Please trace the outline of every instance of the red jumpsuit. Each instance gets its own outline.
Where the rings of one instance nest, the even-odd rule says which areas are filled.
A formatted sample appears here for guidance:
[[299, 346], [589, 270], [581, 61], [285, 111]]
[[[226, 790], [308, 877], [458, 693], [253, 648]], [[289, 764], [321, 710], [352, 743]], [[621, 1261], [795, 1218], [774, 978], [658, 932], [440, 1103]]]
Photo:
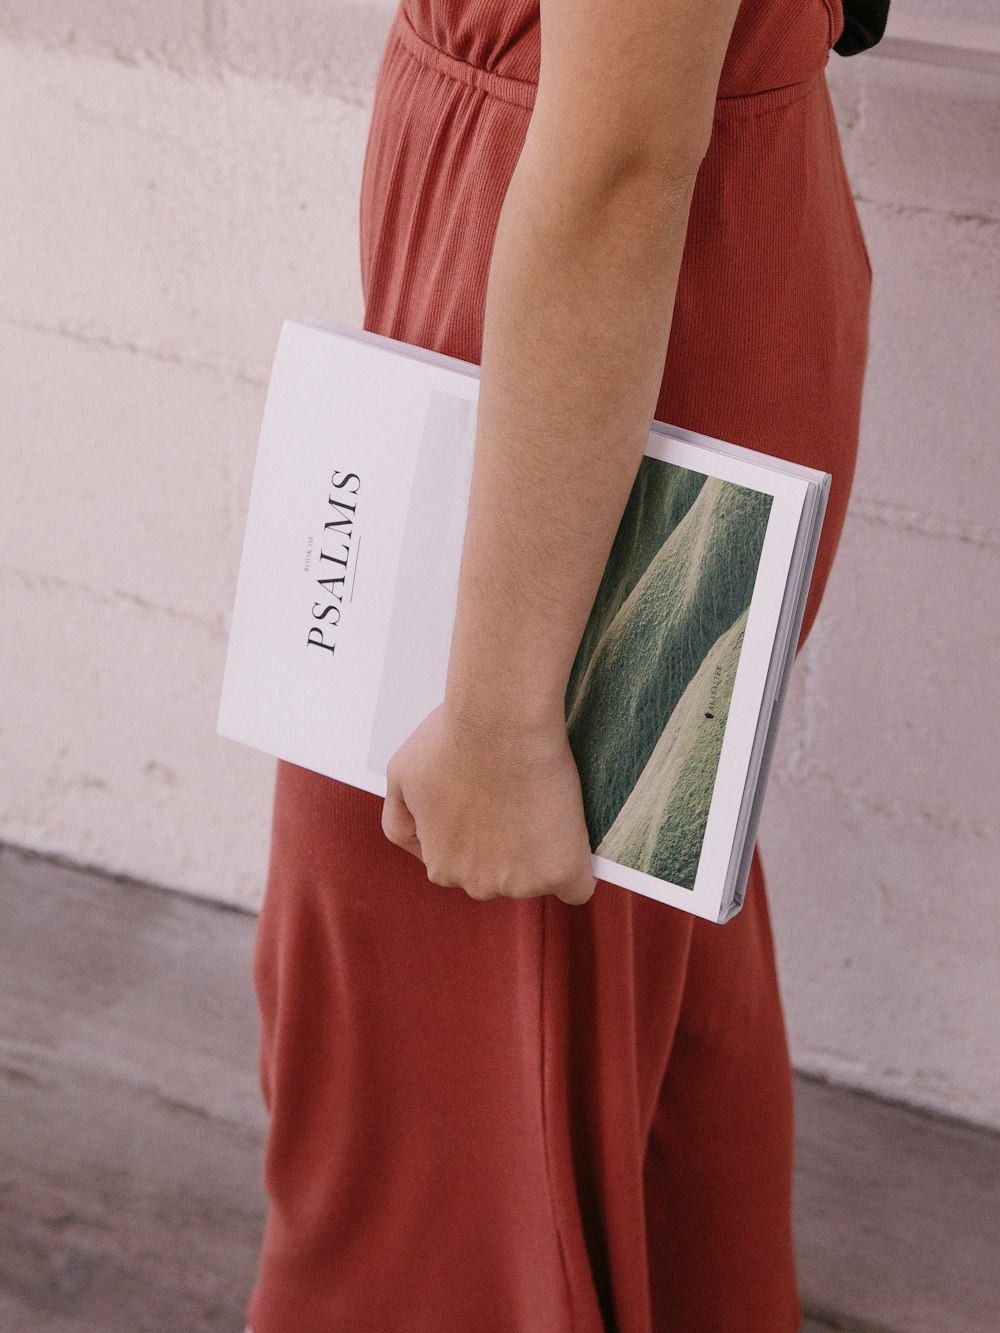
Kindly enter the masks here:
[[[791, 1228], [793, 1126], [791, 1071], [759, 847], [741, 913], [722, 927], [600, 880], [589, 903], [570, 907], [553, 897], [475, 902], [461, 890], [430, 884], [421, 862], [384, 838], [380, 798], [279, 760], [266, 891], [256, 937], [253, 977], [261, 1018], [260, 1083], [270, 1118], [263, 1174], [270, 1203], [257, 1278], [246, 1313], [255, 1333], [793, 1333], [802, 1320]], [[838, 544], [855, 468], [872, 273], [845, 169], [824, 70], [844, 21], [841, 0], [743, 0], [722, 72], [712, 137], [694, 191], [656, 417], [832, 472], [832, 487], [799, 647], [813, 624]], [[361, 187], [360, 240], [366, 328], [478, 363], [491, 240], [530, 117], [539, 66], [539, 0], [402, 0], [382, 55]]]

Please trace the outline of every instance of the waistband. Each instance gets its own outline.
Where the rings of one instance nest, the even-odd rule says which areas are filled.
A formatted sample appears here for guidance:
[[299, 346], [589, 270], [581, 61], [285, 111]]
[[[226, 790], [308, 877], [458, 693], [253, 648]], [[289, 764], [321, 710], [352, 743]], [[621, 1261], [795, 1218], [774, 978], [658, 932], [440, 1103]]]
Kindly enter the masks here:
[[[519, 79], [477, 66], [452, 55], [428, 40], [413, 27], [400, 3], [389, 29], [389, 40], [394, 40], [425, 66], [455, 80], [483, 91], [499, 100], [529, 111], [533, 108], [537, 93], [537, 81]], [[729, 120], [750, 118], [787, 105], [807, 95], [825, 81], [825, 63], [815, 68], [802, 80], [779, 86], [717, 96], [714, 117]]]
[[390, 36], [425, 65], [453, 79], [479, 89], [500, 100], [528, 110], [533, 108], [537, 92], [537, 82], [518, 79], [476, 66], [450, 54], [429, 41], [416, 31], [400, 5], [390, 27]]

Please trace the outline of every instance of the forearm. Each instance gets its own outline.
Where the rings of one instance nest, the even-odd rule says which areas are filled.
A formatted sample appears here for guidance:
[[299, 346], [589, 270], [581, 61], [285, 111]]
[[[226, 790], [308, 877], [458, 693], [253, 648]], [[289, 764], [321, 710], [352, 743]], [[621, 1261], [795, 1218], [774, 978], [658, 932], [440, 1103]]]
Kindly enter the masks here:
[[554, 167], [552, 151], [533, 151], [529, 142], [521, 156], [502, 207], [491, 260], [485, 311], [475, 459], [445, 702], [468, 723], [536, 726], [562, 717], [567, 679], [645, 446], [659, 393], [694, 180], [693, 171], [671, 180], [653, 169], [620, 174]]

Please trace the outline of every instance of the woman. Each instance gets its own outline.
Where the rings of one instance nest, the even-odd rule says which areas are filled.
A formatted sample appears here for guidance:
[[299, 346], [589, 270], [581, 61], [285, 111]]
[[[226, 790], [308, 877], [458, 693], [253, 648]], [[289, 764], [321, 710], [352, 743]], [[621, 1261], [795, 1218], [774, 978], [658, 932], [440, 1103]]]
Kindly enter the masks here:
[[654, 417], [832, 472], [831, 494], [798, 646], [813, 624], [840, 536], [855, 466], [872, 271], [843, 165], [824, 69], [845, 20], [838, 0], [401, 0], [382, 56], [361, 188], [361, 256], [366, 328], [482, 364], [475, 469], [446, 699], [392, 757], [386, 801], [282, 761], [277, 768], [270, 865], [253, 964], [261, 1018], [260, 1078], [270, 1123], [263, 1174], [271, 1204], [248, 1318], [255, 1333], [792, 1333], [801, 1323], [791, 1226], [793, 1115], [791, 1072], [759, 849], [741, 913], [723, 927], [595, 879], [562, 708], [566, 679]]

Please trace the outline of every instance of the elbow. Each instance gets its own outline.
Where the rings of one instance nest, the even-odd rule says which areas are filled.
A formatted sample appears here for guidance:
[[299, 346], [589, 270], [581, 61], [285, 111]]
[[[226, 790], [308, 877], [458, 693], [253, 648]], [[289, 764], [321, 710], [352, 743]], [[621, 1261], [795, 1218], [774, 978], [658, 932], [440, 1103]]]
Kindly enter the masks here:
[[645, 126], [634, 121], [628, 124], [617, 123], [608, 134], [600, 136], [589, 146], [596, 162], [603, 162], [605, 172], [622, 179], [641, 179], [668, 187], [690, 185], [694, 180], [708, 151], [714, 120], [714, 112], [697, 118], [689, 107], [683, 117], [675, 117], [669, 121], [655, 120]]
[[712, 123], [680, 127], [675, 124], [668, 131], [662, 127], [613, 124], [586, 139], [566, 132], [564, 119], [553, 125], [543, 116], [539, 117], [535, 108], [521, 156], [535, 166], [538, 180], [546, 180], [576, 194], [613, 194], [629, 188], [667, 195], [685, 194], [693, 185], [709, 146]]
[[653, 191], [668, 194], [684, 193], [693, 186], [707, 149], [694, 145], [690, 149], [673, 146], [666, 152], [662, 145], [640, 141], [629, 145], [609, 145], [602, 159], [598, 159], [599, 168], [610, 186], [623, 186], [635, 184]]

